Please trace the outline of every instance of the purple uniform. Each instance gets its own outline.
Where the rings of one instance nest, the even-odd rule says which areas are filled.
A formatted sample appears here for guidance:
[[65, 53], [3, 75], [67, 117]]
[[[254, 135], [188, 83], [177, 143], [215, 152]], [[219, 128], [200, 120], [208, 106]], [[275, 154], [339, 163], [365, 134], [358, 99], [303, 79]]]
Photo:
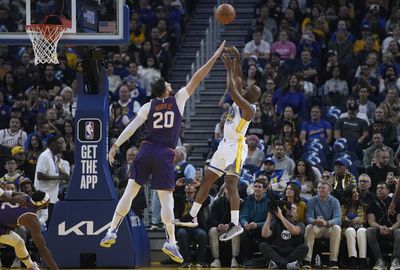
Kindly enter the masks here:
[[139, 152], [132, 167], [130, 178], [134, 179], [137, 183], [142, 185], [146, 182], [152, 174], [152, 181], [151, 188], [155, 189], [164, 190], [173, 189], [175, 186], [175, 178], [173, 162], [175, 154], [175, 148], [179, 138], [181, 127], [182, 116], [177, 104], [176, 98], [172, 96], [162, 100], [158, 99], [154, 99], [150, 101], [150, 107], [147, 120], [147, 135], [144, 141], [141, 145]]
[[12, 204], [8, 202], [0, 202], [0, 235], [8, 233], [8, 231], [17, 227], [18, 223], [20, 217], [27, 214], [32, 214], [36, 215], [37, 209], [37, 208], [32, 205], [29, 197], [26, 197], [28, 204], [26, 208], [21, 207], [17, 204]]

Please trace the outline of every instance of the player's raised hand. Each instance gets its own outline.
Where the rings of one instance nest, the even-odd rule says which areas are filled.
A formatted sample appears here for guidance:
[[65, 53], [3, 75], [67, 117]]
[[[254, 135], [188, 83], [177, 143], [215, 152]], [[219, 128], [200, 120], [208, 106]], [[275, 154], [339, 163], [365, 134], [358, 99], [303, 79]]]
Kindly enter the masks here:
[[218, 58], [221, 54], [224, 49], [224, 48], [226, 41], [224, 40], [220, 45], [219, 47], [214, 54], [214, 57]]
[[113, 144], [109, 152], [108, 156], [110, 165], [114, 165], [113, 164], [115, 161], [115, 156], [118, 149], [118, 146], [114, 144]]

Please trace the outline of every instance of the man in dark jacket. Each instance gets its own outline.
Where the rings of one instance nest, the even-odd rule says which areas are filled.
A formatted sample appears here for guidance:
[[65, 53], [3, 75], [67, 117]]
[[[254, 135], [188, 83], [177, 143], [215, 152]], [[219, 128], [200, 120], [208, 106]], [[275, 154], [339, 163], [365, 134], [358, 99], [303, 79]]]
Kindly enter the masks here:
[[[209, 224], [211, 227], [208, 233], [209, 235], [209, 240], [211, 251], [213, 257], [213, 261], [210, 265], [210, 267], [221, 267], [220, 257], [219, 250], [219, 237], [225, 232], [229, 229], [229, 225], [231, 218], [230, 213], [230, 209], [229, 194], [225, 187], [221, 187], [224, 191], [223, 195], [215, 200], [211, 208]], [[240, 236], [235, 236], [231, 241], [232, 249], [232, 253], [231, 268], [238, 267], [237, 256], [239, 255], [240, 247]]]

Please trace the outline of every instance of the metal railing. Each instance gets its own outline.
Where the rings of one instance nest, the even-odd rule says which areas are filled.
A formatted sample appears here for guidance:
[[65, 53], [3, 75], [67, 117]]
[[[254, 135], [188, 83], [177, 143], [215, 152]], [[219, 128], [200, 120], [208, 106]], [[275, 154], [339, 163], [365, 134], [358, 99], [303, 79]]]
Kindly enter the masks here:
[[[208, 26], [205, 32], [205, 38], [200, 40], [200, 47], [196, 54], [194, 62], [191, 65], [191, 69], [190, 73], [186, 77], [186, 83], [188, 83], [190, 79], [198, 69], [206, 63], [216, 49], [217, 48], [217, 44], [220, 40], [221, 25], [215, 20], [214, 14], [217, 6], [215, 6], [213, 15], [208, 19]], [[196, 116], [196, 104], [200, 103], [200, 91], [205, 90], [205, 82], [209, 75], [207, 75], [206, 79], [202, 81], [199, 86], [194, 95], [190, 97], [186, 104], [185, 111], [185, 120], [186, 118], [185, 126], [187, 129], [191, 128], [191, 124], [192, 116]], [[216, 1], [220, 4], [220, 0]]]

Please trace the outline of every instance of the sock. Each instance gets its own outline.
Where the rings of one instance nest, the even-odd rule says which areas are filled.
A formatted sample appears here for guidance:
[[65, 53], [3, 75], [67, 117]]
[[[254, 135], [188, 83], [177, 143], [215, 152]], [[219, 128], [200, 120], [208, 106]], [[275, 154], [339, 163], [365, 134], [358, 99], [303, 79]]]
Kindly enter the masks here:
[[237, 226], [239, 223], [239, 210], [233, 210], [229, 211], [231, 212], [231, 222]]
[[201, 208], [202, 204], [200, 204], [196, 202], [194, 202], [190, 211], [190, 215], [193, 217], [197, 217], [197, 215]]
[[33, 262], [30, 257], [30, 255], [27, 259], [23, 259], [22, 261], [27, 268], [30, 269], [28, 268], [32, 269], [33, 267]]
[[168, 238], [170, 243], [176, 243], [175, 230], [175, 225], [171, 223], [174, 219], [174, 211], [173, 213], [174, 203], [173, 192], [171, 191], [157, 190], [159, 196], [161, 207], [161, 218], [166, 227], [167, 235]]
[[123, 219], [128, 213], [130, 209], [132, 204], [132, 200], [135, 198], [141, 187], [141, 186], [131, 179], [129, 179], [128, 184], [125, 190], [123, 195], [117, 205], [112, 221], [111, 227], [109, 228], [109, 232], [116, 231], [117, 231]]
[[168, 238], [169, 242], [174, 244], [176, 243], [175, 232], [175, 225], [171, 223], [170, 224], [166, 224], [166, 228], [168, 236]]

